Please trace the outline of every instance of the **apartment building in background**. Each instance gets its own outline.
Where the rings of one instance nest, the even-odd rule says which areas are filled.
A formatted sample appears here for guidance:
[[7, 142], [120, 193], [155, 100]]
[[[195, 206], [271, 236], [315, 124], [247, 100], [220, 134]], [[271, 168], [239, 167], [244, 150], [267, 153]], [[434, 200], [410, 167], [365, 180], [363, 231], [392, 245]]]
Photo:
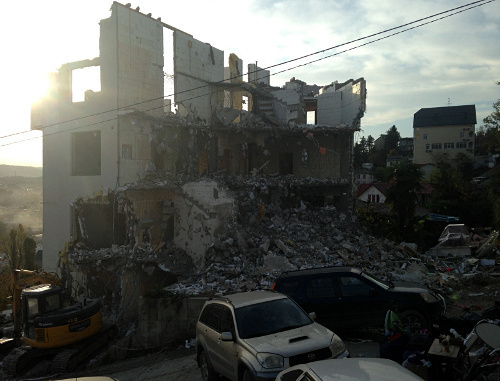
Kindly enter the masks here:
[[455, 106], [428, 108], [423, 108], [414, 114], [413, 128], [414, 130], [414, 146], [413, 159], [414, 163], [419, 164], [435, 163], [438, 158], [442, 155], [446, 155], [451, 159], [455, 157], [458, 153], [464, 153], [472, 159], [474, 159], [476, 113], [475, 105], [463, 105], [461, 106]]

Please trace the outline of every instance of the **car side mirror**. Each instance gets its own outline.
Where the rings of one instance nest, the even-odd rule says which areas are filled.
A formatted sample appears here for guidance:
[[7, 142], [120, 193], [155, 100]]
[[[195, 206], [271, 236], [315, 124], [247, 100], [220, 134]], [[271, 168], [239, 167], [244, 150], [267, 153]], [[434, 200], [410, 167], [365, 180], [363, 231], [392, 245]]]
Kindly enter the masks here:
[[221, 340], [225, 342], [229, 341], [233, 341], [233, 336], [231, 332], [222, 332], [221, 335]]
[[311, 312], [310, 314], [309, 312], [309, 317], [313, 320], [315, 321], [317, 317], [316, 313], [315, 312]]

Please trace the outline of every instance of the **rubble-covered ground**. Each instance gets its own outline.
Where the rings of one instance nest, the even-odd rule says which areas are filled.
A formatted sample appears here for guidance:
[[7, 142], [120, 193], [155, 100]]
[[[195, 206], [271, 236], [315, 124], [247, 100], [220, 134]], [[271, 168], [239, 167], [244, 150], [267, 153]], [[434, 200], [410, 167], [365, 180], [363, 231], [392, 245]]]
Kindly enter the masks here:
[[168, 275], [169, 284], [167, 290], [186, 295], [211, 295], [270, 288], [275, 278], [284, 271], [315, 267], [348, 265], [359, 267], [382, 279], [410, 281], [420, 283], [438, 291], [448, 299], [448, 305], [457, 307], [459, 314], [463, 306], [486, 307], [493, 304], [498, 297], [500, 272], [495, 261], [500, 252], [497, 241], [494, 248], [480, 258], [434, 258], [428, 253], [419, 253], [414, 243], [398, 243], [370, 235], [359, 225], [354, 212], [341, 212], [332, 206], [316, 207], [301, 200], [300, 195], [292, 194], [292, 186], [319, 181], [307, 179], [250, 178], [224, 177], [227, 187], [235, 193], [238, 215], [215, 240], [205, 253], [205, 264], [198, 270], [183, 250], [166, 245], [160, 248], [146, 247], [132, 249], [124, 246], [94, 251], [88, 255], [86, 249], [73, 248], [68, 254], [69, 260], [75, 267], [87, 273], [99, 272], [99, 268], [105, 268], [110, 262], [114, 266], [130, 267], [134, 263], [149, 272], [154, 265]]
[[[166, 245], [160, 248], [144, 247], [134, 250], [125, 246], [91, 251], [76, 246], [68, 252], [69, 263], [81, 270], [98, 273], [109, 267], [118, 268], [136, 267], [145, 272], [162, 271], [169, 280], [168, 291], [184, 295], [209, 295], [270, 288], [275, 278], [284, 271], [314, 267], [348, 265], [359, 267], [383, 279], [412, 281], [425, 285], [440, 292], [447, 298], [447, 317], [461, 315], [466, 307], [477, 313], [499, 301], [500, 275], [496, 262], [499, 254], [498, 243], [488, 254], [481, 257], [439, 259], [427, 253], [419, 253], [414, 243], [397, 243], [370, 235], [358, 223], [354, 213], [342, 212], [333, 207], [315, 207], [299, 200], [291, 206], [279, 198], [271, 202], [262, 202], [263, 196], [267, 194], [269, 184], [264, 181], [256, 181], [232, 187], [237, 195], [239, 214], [215, 240], [206, 252], [204, 266], [198, 270], [183, 250]], [[188, 380], [201, 380], [200, 374], [191, 352], [181, 349], [139, 358], [95, 368], [91, 365], [82, 375], [112, 375], [120, 379], [159, 379], [183, 377]], [[282, 187], [284, 195], [288, 186], [274, 183], [273, 187]]]
[[[258, 289], [269, 289], [277, 276], [284, 271], [325, 266], [357, 266], [383, 279], [410, 281], [426, 285], [447, 297], [449, 304], [470, 307], [469, 299], [490, 301], [491, 305], [498, 296], [500, 281], [500, 272], [495, 261], [500, 253], [497, 241], [495, 250], [490, 251], [487, 257], [477, 258], [434, 258], [428, 253], [419, 253], [414, 243], [396, 243], [390, 240], [371, 236], [357, 223], [355, 214], [339, 212], [335, 207], [312, 208], [301, 202], [299, 207], [285, 207], [279, 202], [268, 204], [261, 203], [254, 192], [240, 192], [240, 209], [238, 222], [228, 228], [224, 235], [219, 237], [207, 251], [204, 268], [195, 275], [168, 287], [172, 291], [193, 295], [237, 292]], [[476, 303], [471, 307], [481, 307]]]

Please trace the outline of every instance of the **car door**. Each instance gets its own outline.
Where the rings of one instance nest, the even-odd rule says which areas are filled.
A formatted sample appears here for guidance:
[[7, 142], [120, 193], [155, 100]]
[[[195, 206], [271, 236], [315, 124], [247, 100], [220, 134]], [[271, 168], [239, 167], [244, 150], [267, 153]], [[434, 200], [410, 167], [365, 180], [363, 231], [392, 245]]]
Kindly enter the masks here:
[[231, 309], [224, 305], [215, 303], [206, 307], [207, 311], [202, 314], [205, 327], [201, 330], [204, 337], [210, 362], [215, 371], [224, 375], [231, 379], [237, 379], [236, 368], [237, 368], [236, 345], [234, 341], [222, 341], [221, 332], [231, 332], [234, 338], [235, 336], [234, 321]]
[[337, 289], [336, 290], [334, 279], [331, 274], [322, 274], [317, 276], [308, 278], [305, 283], [304, 297], [302, 301], [298, 301], [298, 304], [302, 306], [306, 313], [315, 312], [319, 323], [331, 328], [338, 326], [338, 324], [342, 322], [343, 317], [341, 312], [338, 308], [341, 299]]
[[379, 325], [384, 322], [385, 315], [389, 307], [389, 301], [386, 299], [384, 290], [376, 284], [356, 274], [349, 274], [338, 274], [336, 278], [337, 283], [340, 293], [338, 308], [345, 321], [348, 325], [358, 326], [367, 325]]
[[213, 368], [218, 372], [221, 370], [220, 358], [218, 351], [218, 340], [220, 337], [219, 329], [222, 311], [222, 305], [213, 303], [207, 306], [203, 312], [202, 316], [204, 325], [201, 330], [206, 346], [207, 354]]
[[[226, 306], [222, 306], [220, 326], [220, 332], [218, 342], [218, 353], [221, 372], [227, 377], [235, 380], [237, 379], [238, 353], [236, 341], [236, 336], [234, 318], [231, 309]], [[221, 336], [222, 332], [231, 332], [234, 341], [222, 341]]]

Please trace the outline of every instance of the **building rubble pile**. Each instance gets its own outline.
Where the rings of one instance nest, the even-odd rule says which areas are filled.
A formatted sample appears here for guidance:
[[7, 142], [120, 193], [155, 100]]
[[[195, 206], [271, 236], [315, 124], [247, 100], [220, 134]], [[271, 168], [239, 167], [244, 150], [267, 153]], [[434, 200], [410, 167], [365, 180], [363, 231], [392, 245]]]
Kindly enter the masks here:
[[[342, 213], [332, 207], [312, 209], [301, 201], [298, 208], [288, 208], [278, 202], [263, 205], [257, 195], [266, 193], [267, 180], [247, 182], [246, 187], [254, 190], [241, 192], [239, 202], [239, 222], [227, 230], [224, 236], [220, 236], [206, 252], [205, 267], [196, 275], [166, 288], [171, 291], [194, 295], [200, 295], [237, 292], [250, 290], [269, 289], [278, 275], [284, 271], [326, 266], [354, 266], [359, 267], [385, 280], [399, 280], [420, 283], [456, 299], [460, 293], [467, 293], [467, 286], [485, 286], [483, 293], [496, 296], [497, 287], [487, 288], [488, 283], [496, 283], [494, 276], [498, 273], [495, 258], [500, 252], [498, 245], [488, 253], [491, 259], [459, 258], [441, 259], [431, 256], [429, 252], [422, 254], [418, 252], [415, 244], [409, 243], [397, 244], [389, 240], [370, 236], [357, 224], [355, 215]], [[274, 179], [272, 186], [286, 192], [288, 186]]]
[[[455, 299], [470, 292], [470, 286], [479, 286], [484, 295], [497, 296], [497, 287], [488, 288], [488, 284], [496, 283], [497, 268], [495, 259], [500, 253], [497, 242], [491, 249], [488, 256], [444, 259], [418, 252], [415, 244], [407, 243], [397, 244], [387, 239], [377, 238], [367, 234], [357, 222], [354, 214], [340, 212], [334, 207], [313, 208], [295, 196], [293, 205], [286, 196], [292, 192], [293, 186], [316, 184], [319, 180], [307, 179], [266, 178], [228, 176], [217, 178], [225, 182], [226, 186], [237, 195], [238, 216], [222, 235], [218, 236], [205, 253], [205, 265], [197, 270], [184, 250], [166, 244], [161, 247], [146, 246], [135, 249], [125, 246], [96, 250], [74, 247], [68, 253], [68, 261], [73, 269], [88, 273], [98, 273], [103, 267], [109, 271], [118, 272], [128, 267], [136, 266], [147, 272], [154, 266], [168, 274], [175, 282], [166, 287], [167, 291], [193, 296], [200, 295], [205, 296], [251, 290], [269, 289], [278, 275], [284, 271], [325, 266], [338, 266], [342, 265], [359, 267], [382, 279], [411, 281], [425, 285]], [[154, 177], [147, 180], [158, 187], [159, 180]], [[267, 196], [279, 193], [279, 197]]]

